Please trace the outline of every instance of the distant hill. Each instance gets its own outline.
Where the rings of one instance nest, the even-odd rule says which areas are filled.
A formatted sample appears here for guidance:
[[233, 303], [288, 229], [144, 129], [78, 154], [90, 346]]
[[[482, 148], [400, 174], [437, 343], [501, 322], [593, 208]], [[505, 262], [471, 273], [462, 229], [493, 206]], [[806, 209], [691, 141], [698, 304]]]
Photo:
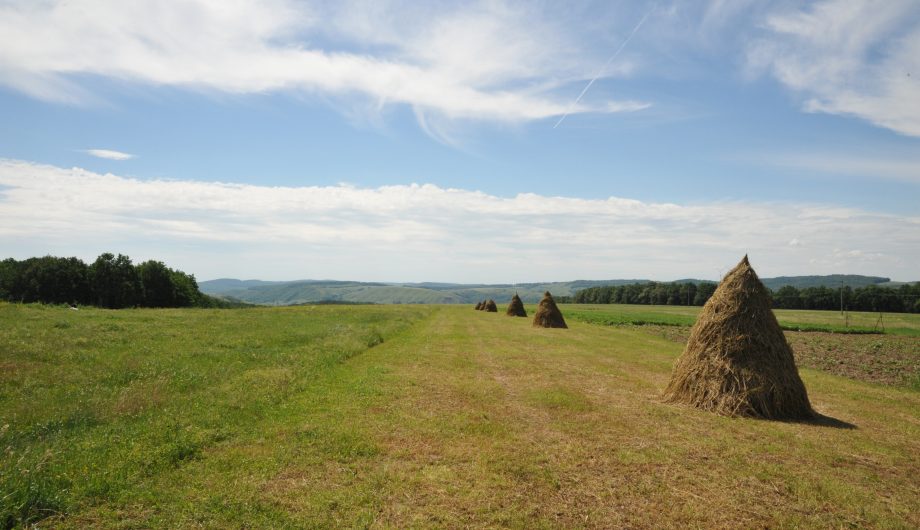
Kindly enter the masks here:
[[[473, 304], [484, 299], [492, 298], [501, 305], [517, 292], [526, 303], [534, 303], [539, 301], [544, 291], [549, 291], [558, 296], [573, 295], [576, 291], [591, 287], [650, 282], [642, 279], [599, 280], [579, 280], [564, 282], [509, 284], [464, 284], [429, 282], [395, 284], [391, 283], [317, 280], [277, 281], [219, 279], [199, 282], [199, 289], [207, 294], [255, 304], [268, 305], [290, 305], [324, 301], [333, 302], [389, 304], [394, 303], [417, 304]], [[829, 287], [839, 287], [842, 283], [856, 288], [872, 284], [890, 286], [899, 282], [890, 282], [890, 278], [854, 275], [828, 275], [763, 278], [764, 285], [774, 290], [786, 285], [791, 285], [797, 288], [824, 286]], [[677, 281], [698, 283], [705, 280], [687, 279]]]
[[891, 281], [889, 278], [870, 276], [833, 274], [835, 275], [815, 276], [799, 276], [768, 278], [762, 279], [763, 283], [772, 290], [776, 290], [784, 286], [791, 286], [799, 289], [811, 287], [835, 287], [848, 286], [853, 288], [871, 285], [885, 284]]
[[490, 285], [486, 284], [420, 283], [390, 284], [386, 283], [308, 280], [284, 282], [264, 282], [257, 280], [245, 280], [220, 279], [198, 282], [201, 291], [211, 295], [233, 299], [255, 304], [272, 305], [289, 305], [325, 301], [375, 303], [438, 304], [450, 304], [454, 303], [473, 304], [484, 299], [493, 298], [500, 304], [509, 299], [517, 292], [525, 302], [536, 303], [547, 290], [558, 296], [572, 295], [575, 291], [589, 287], [603, 285], [615, 285], [649, 281], [645, 280], [581, 280], [562, 282]]
[[[223, 278], [220, 279], [210, 280], [203, 282], [199, 282], [199, 287], [203, 292], [210, 293], [221, 293], [227, 291], [266, 285], [274, 285], [290, 282], [278, 281], [246, 280]], [[201, 286], [207, 285], [208, 291]]]

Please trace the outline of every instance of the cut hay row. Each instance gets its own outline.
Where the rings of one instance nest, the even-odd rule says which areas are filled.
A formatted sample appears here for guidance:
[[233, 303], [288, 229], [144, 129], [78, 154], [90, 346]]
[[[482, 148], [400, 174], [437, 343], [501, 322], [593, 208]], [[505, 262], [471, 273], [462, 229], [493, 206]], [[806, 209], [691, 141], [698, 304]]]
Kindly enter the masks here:
[[[741, 262], [727, 274], [702, 309], [683, 352], [676, 362], [671, 379], [662, 397], [665, 402], [688, 405], [722, 415], [788, 420], [807, 420], [816, 417], [796, 367], [793, 353], [774, 315], [769, 294], [745, 255]], [[545, 292], [534, 315], [532, 327], [553, 328], [568, 328], [565, 321], [550, 292]], [[521, 298], [515, 293], [505, 313], [509, 316], [527, 317]], [[476, 309], [497, 313], [496, 303], [491, 299], [477, 304]]]
[[[533, 327], [552, 328], [568, 328], [562, 314], [548, 290], [539, 304], [532, 323]], [[505, 312], [506, 316], [526, 317], [527, 315], [524, 305], [520, 297], [515, 292]], [[497, 312], [497, 307], [495, 301], [490, 299], [486, 301], [477, 303], [475, 309], [490, 312]]]

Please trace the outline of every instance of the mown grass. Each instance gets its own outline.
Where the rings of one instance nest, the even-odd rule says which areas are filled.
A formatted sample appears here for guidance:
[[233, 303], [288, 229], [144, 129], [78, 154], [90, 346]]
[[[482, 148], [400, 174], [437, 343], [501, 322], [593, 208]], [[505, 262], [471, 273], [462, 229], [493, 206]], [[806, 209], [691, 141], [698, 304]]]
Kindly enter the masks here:
[[[383, 342], [421, 316], [422, 309], [357, 307], [344, 310], [324, 308], [221, 310], [79, 310], [34, 306], [0, 305], [0, 448], [4, 449], [0, 465], [0, 526], [8, 527], [94, 506], [154, 500], [155, 485], [167, 475], [201, 460], [217, 447], [225, 447], [263, 436], [261, 424], [284, 412], [289, 401], [312, 391], [345, 360]], [[324, 427], [321, 438], [341, 435]], [[254, 471], [271, 465], [270, 461], [255, 462]], [[328, 391], [345, 392], [351, 389], [336, 388]]]
[[0, 337], [2, 436], [4, 494], [32, 500], [30, 513], [4, 500], [3, 508], [17, 523], [23, 516], [44, 517], [42, 527], [511, 527], [515, 528], [706, 527], [869, 527], [916, 528], [919, 524], [920, 394], [905, 389], [864, 383], [811, 370], [801, 371], [816, 409], [845, 423], [800, 424], [724, 418], [658, 402], [681, 344], [627, 327], [594, 326], [571, 320], [569, 330], [532, 329], [528, 320], [478, 312], [466, 307], [339, 306], [232, 310], [90, 311], [0, 305]]
[[[847, 316], [836, 311], [791, 310], [774, 310], [778, 320], [783, 330], [796, 331], [816, 331], [837, 333], [866, 334], [884, 333], [913, 336], [920, 336], [920, 314], [885, 313], [879, 322], [879, 314], [866, 312], [849, 312]], [[586, 322], [605, 325], [655, 325], [692, 326], [701, 308], [684, 306], [661, 306], [614, 304], [565, 304], [563, 306], [566, 316]]]

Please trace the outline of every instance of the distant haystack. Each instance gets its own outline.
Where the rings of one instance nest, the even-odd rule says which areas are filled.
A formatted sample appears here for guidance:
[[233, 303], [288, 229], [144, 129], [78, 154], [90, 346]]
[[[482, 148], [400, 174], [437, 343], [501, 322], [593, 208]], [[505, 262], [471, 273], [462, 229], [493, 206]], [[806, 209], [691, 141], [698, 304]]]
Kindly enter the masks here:
[[486, 308], [487, 302], [485, 299], [478, 304], [478, 309], [484, 311]]
[[494, 300], [490, 299], [486, 302], [484, 310], [487, 312], [497, 312], [497, 306]]
[[475, 310], [481, 310], [482, 308], [482, 302], [477, 302], [475, 306]]
[[533, 320], [533, 327], [554, 328], [567, 328], [565, 321], [551, 294], [547, 290], [539, 304]]
[[667, 402], [687, 404], [723, 415], [795, 420], [808, 419], [814, 416], [804, 385], [798, 374], [792, 351], [772, 311], [770, 296], [745, 257], [739, 264], [726, 275], [702, 310], [694, 326], [684, 351], [676, 363], [671, 380], [662, 398]]
[[506, 311], [506, 315], [509, 316], [526, 317], [527, 314], [522, 301], [516, 292], [512, 298], [510, 303]]

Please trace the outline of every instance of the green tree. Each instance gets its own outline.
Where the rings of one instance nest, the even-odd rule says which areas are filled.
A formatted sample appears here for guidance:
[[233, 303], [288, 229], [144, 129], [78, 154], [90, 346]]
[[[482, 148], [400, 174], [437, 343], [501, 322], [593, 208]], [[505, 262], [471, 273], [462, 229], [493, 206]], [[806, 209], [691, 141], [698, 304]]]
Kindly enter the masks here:
[[142, 286], [136, 270], [128, 256], [120, 254], [116, 257], [111, 253], [102, 253], [90, 267], [90, 275], [94, 298], [99, 306], [109, 308], [120, 308], [136, 306], [142, 299]]
[[200, 304], [205, 298], [199, 289], [194, 275], [188, 274], [181, 271], [171, 271], [172, 279], [176, 289], [176, 306], [181, 307], [195, 306]]
[[137, 273], [142, 286], [143, 298], [140, 304], [147, 307], [176, 307], [176, 286], [173, 281], [173, 271], [160, 261], [150, 260], [137, 265]]

